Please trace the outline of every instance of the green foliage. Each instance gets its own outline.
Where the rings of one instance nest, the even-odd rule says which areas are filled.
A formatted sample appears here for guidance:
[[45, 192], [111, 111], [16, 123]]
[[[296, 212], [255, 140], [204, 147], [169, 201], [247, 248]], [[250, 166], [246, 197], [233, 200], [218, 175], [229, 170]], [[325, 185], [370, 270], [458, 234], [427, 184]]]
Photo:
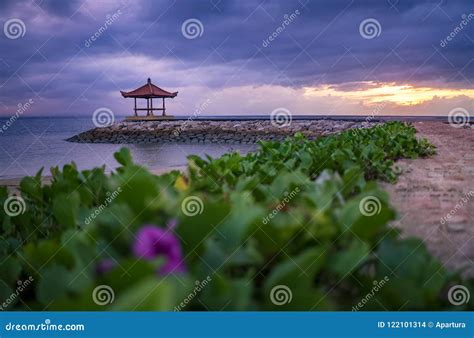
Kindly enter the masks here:
[[[35, 285], [18, 294], [22, 300], [10, 305], [16, 309], [85, 310], [171, 310], [176, 309], [192, 310], [349, 310], [371, 291], [374, 281], [390, 279], [363, 309], [448, 309], [444, 288], [459, 277], [448, 274], [440, 263], [429, 254], [421, 242], [411, 239], [401, 239], [387, 224], [396, 217], [386, 193], [378, 188], [375, 179], [396, 181], [393, 162], [400, 158], [431, 155], [435, 149], [425, 140], [417, 140], [414, 127], [396, 122], [314, 140], [298, 135], [283, 142], [261, 142], [259, 151], [243, 156], [231, 152], [217, 159], [190, 156], [187, 177], [177, 171], [157, 176], [134, 163], [128, 150], [124, 148], [114, 155], [122, 166], [110, 175], [106, 175], [103, 167], [79, 172], [74, 164], [52, 169], [52, 182], [46, 185], [41, 184], [41, 173], [21, 180], [20, 191], [26, 205], [25, 213], [14, 217], [1, 213], [0, 262], [1, 274], [0, 295], [5, 298], [15, 289], [17, 280], [33, 277]], [[178, 224], [174, 231], [181, 243], [187, 272], [180, 275], [159, 276], [156, 269], [164, 263], [162, 257], [153, 262], [135, 258], [132, 249], [136, 232], [143, 224], [155, 224], [164, 228], [173, 218]], [[108, 285], [115, 291], [115, 301], [102, 307], [92, 301], [93, 289], [100, 285]], [[271, 301], [273, 287], [286, 285], [292, 292], [292, 301], [280, 306]], [[187, 197], [199, 198], [203, 207], [192, 217], [181, 207]], [[372, 215], [361, 213], [361, 204], [367, 197], [378, 201], [376, 212]], [[116, 266], [106, 273], [99, 273], [95, 267], [105, 260], [115, 262]], [[0, 203], [8, 197], [7, 188], [0, 187]], [[196, 292], [196, 282], [208, 279], [208, 283]]]

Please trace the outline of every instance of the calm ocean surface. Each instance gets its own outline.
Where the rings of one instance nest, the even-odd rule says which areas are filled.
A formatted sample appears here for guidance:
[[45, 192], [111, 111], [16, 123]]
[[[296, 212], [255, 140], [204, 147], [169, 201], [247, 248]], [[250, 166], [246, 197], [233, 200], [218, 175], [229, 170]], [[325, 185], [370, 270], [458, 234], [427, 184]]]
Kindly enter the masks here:
[[[105, 164], [108, 171], [118, 166], [112, 154], [124, 146], [130, 148], [135, 161], [151, 169], [176, 167], [185, 165], [187, 162], [186, 157], [191, 154], [203, 155], [208, 154], [215, 157], [232, 150], [244, 153], [255, 148], [249, 145], [195, 144], [88, 144], [66, 142], [65, 139], [94, 127], [91, 118], [26, 118], [20, 117], [7, 130], [0, 134], [0, 178], [15, 178], [34, 174], [43, 166], [45, 175], [50, 175], [50, 167], [63, 165], [74, 161], [80, 169], [87, 169]], [[6, 123], [7, 119], [0, 118], [0, 128]]]

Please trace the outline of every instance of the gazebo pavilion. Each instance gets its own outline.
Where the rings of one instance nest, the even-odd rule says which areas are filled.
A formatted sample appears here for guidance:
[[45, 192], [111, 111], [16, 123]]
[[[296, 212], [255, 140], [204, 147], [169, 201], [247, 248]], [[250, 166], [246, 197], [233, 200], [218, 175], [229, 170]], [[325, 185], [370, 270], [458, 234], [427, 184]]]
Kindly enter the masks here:
[[[144, 85], [132, 91], [128, 92], [121, 91], [122, 96], [125, 98], [134, 98], [134, 116], [126, 119], [133, 120], [157, 120], [161, 119], [172, 118], [172, 116], [166, 116], [165, 99], [168, 98], [173, 98], [177, 96], [178, 92], [174, 92], [172, 93], [164, 90], [157, 86], [152, 83], [150, 78], [148, 78], [147, 83]], [[147, 103], [147, 108], [137, 108], [137, 98], [146, 99]], [[162, 98], [162, 108], [153, 108], [153, 98]], [[147, 113], [145, 117], [141, 117], [138, 115], [138, 111], [146, 111]], [[152, 113], [155, 111], [162, 111], [162, 116], [156, 116]]]

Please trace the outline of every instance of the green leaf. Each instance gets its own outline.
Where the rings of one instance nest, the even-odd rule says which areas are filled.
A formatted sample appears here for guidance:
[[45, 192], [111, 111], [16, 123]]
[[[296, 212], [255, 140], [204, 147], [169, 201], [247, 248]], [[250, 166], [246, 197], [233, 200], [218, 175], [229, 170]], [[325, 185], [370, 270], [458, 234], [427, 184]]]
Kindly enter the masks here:
[[23, 195], [27, 196], [33, 200], [38, 203], [42, 203], [43, 197], [41, 186], [41, 174], [42, 170], [40, 170], [36, 176], [32, 177], [28, 176], [23, 178], [20, 183], [20, 189]]
[[172, 311], [181, 299], [182, 294], [179, 290], [178, 282], [170, 276], [169, 278], [159, 279], [152, 277], [146, 278], [127, 289], [115, 294], [115, 300], [108, 309], [114, 311]]
[[267, 293], [276, 285], [282, 284], [287, 286], [296, 288], [301, 287], [305, 288], [310, 287], [314, 280], [315, 276], [320, 270], [326, 262], [326, 253], [327, 249], [324, 247], [314, 247], [307, 250], [295, 257], [285, 257], [285, 260], [280, 263], [273, 268], [270, 275], [266, 279], [264, 288]]
[[346, 196], [352, 193], [357, 189], [355, 188], [361, 188], [365, 185], [365, 181], [363, 172], [359, 166], [355, 165], [346, 170], [342, 178], [343, 182], [343, 191], [345, 196]]
[[60, 194], [55, 197], [53, 201], [53, 214], [59, 224], [63, 225], [67, 227], [75, 227], [77, 222], [76, 219], [78, 218], [80, 202], [80, 198], [79, 193], [76, 191], [69, 194]]
[[341, 209], [337, 211], [337, 217], [343, 229], [349, 229], [351, 233], [347, 234], [350, 236], [354, 234], [360, 239], [369, 241], [375, 241], [377, 237], [383, 235], [387, 223], [395, 218], [395, 214], [392, 208], [389, 207], [386, 202], [387, 198], [387, 194], [377, 189], [373, 189], [365, 192], [348, 201]]
[[[212, 279], [198, 295], [197, 299], [194, 300], [194, 307], [201, 310], [218, 309], [228, 311], [240, 311], [244, 310], [255, 309], [252, 298], [254, 291], [254, 286], [252, 278], [248, 276], [245, 278], [236, 278], [232, 279], [227, 277], [223, 274], [216, 272], [212, 277]], [[192, 308], [187, 309], [192, 310]]]
[[122, 147], [118, 152], [114, 153], [114, 157], [117, 161], [119, 163], [123, 166], [125, 167], [126, 166], [133, 165], [133, 160], [129, 149], [124, 147]]
[[[391, 281], [384, 287], [380, 296], [384, 303], [393, 305], [393, 309], [397, 306], [404, 306], [404, 310], [414, 309], [425, 309], [431, 307], [436, 306], [440, 293], [448, 278], [446, 271], [438, 260], [430, 256], [425, 246], [421, 240], [415, 239], [409, 239], [399, 240], [392, 238], [387, 238], [381, 244], [377, 251], [378, 264], [377, 265], [377, 275], [381, 278], [388, 275]], [[405, 291], [401, 294], [399, 290]]]
[[242, 241], [248, 233], [252, 223], [256, 222], [260, 222], [263, 218], [265, 210], [256, 204], [249, 192], [239, 193], [230, 193], [230, 201], [232, 208], [229, 214], [220, 225], [218, 225], [220, 240], [227, 249], [233, 251], [236, 247], [240, 245]]
[[230, 211], [230, 206], [228, 202], [220, 201], [210, 201], [203, 199], [203, 204], [202, 213], [191, 216], [183, 215], [180, 219], [180, 223], [176, 230], [178, 235], [182, 240], [183, 249], [186, 255], [189, 255], [190, 259], [199, 255], [202, 251], [202, 247], [205, 242], [202, 240], [213, 234], [217, 235], [215, 231], [223, 219], [227, 217]]
[[22, 269], [21, 265], [17, 259], [11, 256], [3, 257], [0, 256], [0, 267], [1, 275], [0, 277], [3, 282], [11, 286], [15, 284], [15, 282], [19, 280], [20, 272], [21, 274]]
[[57, 241], [58, 240], [43, 240], [36, 243], [30, 243], [23, 247], [23, 260], [29, 263], [24, 266], [32, 274], [36, 274], [36, 272], [46, 266], [55, 264], [59, 264], [68, 268], [72, 268], [74, 265], [74, 255], [66, 248]]
[[71, 282], [71, 278], [70, 274], [65, 267], [58, 265], [54, 264], [44, 268], [41, 272], [41, 278], [38, 283], [36, 290], [37, 298], [39, 302], [45, 305], [52, 302], [65, 296], [69, 287], [69, 283]]
[[369, 255], [370, 251], [370, 246], [366, 243], [358, 239], [354, 238], [348, 248], [335, 253], [331, 255], [328, 265], [328, 269], [336, 274], [341, 278], [346, 276], [364, 263], [367, 259]]
[[3, 219], [2, 230], [2, 234], [7, 236], [11, 234], [12, 234], [13, 229], [11, 217], [9, 216], [5, 216]]

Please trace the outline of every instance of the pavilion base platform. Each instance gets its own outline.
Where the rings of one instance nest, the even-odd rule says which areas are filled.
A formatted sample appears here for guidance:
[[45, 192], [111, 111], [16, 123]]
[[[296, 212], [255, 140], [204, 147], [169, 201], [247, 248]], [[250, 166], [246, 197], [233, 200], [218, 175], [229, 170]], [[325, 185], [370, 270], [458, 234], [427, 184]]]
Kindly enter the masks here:
[[174, 116], [170, 115], [166, 115], [164, 116], [127, 116], [125, 119], [125, 121], [159, 121], [174, 120], [175, 118]]

